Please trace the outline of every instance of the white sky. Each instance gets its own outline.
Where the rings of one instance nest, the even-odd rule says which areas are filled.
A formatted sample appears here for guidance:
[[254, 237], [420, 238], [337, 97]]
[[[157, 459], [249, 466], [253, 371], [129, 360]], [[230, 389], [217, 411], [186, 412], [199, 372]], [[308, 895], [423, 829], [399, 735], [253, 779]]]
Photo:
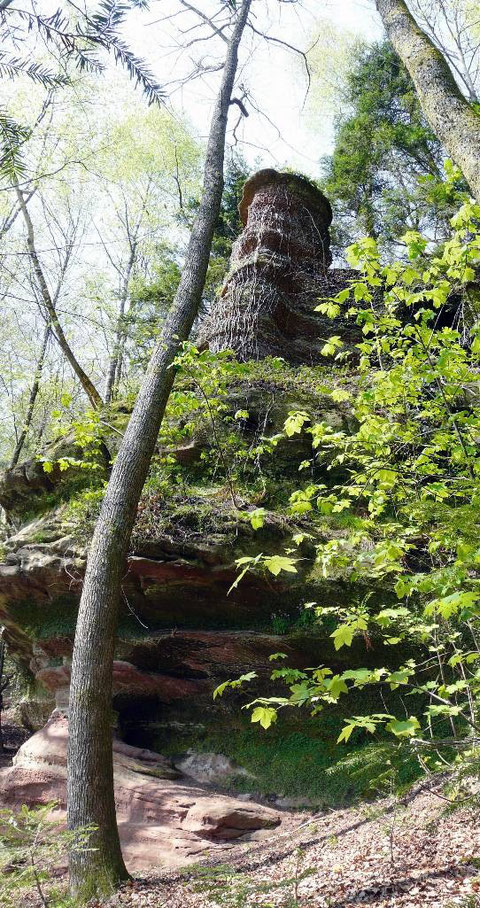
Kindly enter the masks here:
[[[324, 115], [316, 117], [315, 130], [309, 128], [308, 108], [302, 112], [306, 88], [306, 80], [300, 58], [281, 47], [270, 44], [246, 31], [243, 45], [239, 83], [243, 81], [252, 92], [258, 105], [268, 116], [268, 120], [249, 107], [250, 115], [238, 128], [239, 149], [252, 164], [258, 161], [262, 166], [292, 167], [314, 176], [319, 176], [318, 159], [331, 150], [334, 109], [326, 102]], [[275, 0], [255, 0], [252, 7], [258, 28], [303, 49], [309, 48], [318, 22], [322, 19], [367, 41], [372, 41], [382, 37], [382, 28], [372, 0], [303, 0], [302, 5], [281, 5]], [[174, 48], [179, 39], [178, 27], [188, 29], [199, 20], [188, 11], [166, 22], [159, 19], [160, 4], [162, 16], [178, 10], [177, 0], [161, 0], [161, 4], [153, 2], [148, 13], [135, 12], [129, 18], [126, 37], [137, 53], [148, 61], [162, 85], [190, 71], [193, 59], [205, 54], [215, 54], [217, 60], [224, 53], [225, 45], [217, 39], [193, 46], [181, 53]], [[212, 103], [218, 82], [217, 76], [210, 74], [180, 89], [170, 88], [170, 106], [188, 117], [201, 137], [206, 137]], [[192, 4], [206, 13], [219, 6], [212, 0], [191, 0]], [[232, 126], [238, 118], [238, 107], [232, 109]]]

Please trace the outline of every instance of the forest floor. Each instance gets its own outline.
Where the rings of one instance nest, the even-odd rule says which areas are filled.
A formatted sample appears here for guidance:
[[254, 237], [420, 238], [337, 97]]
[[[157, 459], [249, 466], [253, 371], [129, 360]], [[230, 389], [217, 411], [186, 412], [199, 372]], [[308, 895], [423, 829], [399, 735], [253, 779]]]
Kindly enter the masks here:
[[[262, 834], [260, 840], [223, 845], [219, 856], [214, 845], [205, 861], [169, 872], [166, 868], [153, 868], [149, 874], [138, 875], [110, 899], [88, 903], [91, 908], [282, 908], [439, 908], [480, 908], [480, 806], [478, 794], [454, 808], [444, 793], [448, 778], [445, 774], [417, 784], [403, 797], [387, 797], [349, 808], [324, 810], [318, 813], [285, 811], [280, 830]], [[1, 761], [7, 764], [28, 734], [11, 725], [4, 728], [5, 753]], [[39, 904], [35, 892], [21, 899], [26, 908]], [[56, 882], [62, 884], [61, 872], [55, 874]]]
[[353, 808], [329, 811], [318, 814], [290, 814], [281, 832], [274, 833], [263, 841], [232, 845], [227, 859], [222, 855], [223, 864], [206, 861], [176, 873], [153, 873], [147, 878], [134, 880], [109, 900], [94, 905], [98, 908], [141, 908], [278, 908], [348, 908], [353, 905], [368, 908], [455, 908], [477, 908], [480, 904], [480, 807], [469, 802], [453, 809], [443, 795], [445, 779], [438, 778], [433, 782], [418, 784], [403, 799], [387, 798]]

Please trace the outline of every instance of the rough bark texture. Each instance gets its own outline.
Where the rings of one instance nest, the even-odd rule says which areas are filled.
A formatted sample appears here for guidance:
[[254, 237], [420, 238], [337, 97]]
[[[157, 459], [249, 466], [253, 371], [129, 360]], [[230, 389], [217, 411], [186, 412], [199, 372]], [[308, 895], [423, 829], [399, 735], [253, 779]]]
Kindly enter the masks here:
[[403, 0], [376, 0], [376, 5], [390, 40], [413, 80], [425, 115], [432, 128], [453, 160], [462, 171], [476, 199], [480, 202], [480, 118], [462, 94], [444, 57], [418, 25]]
[[[304, 177], [266, 169], [258, 172], [246, 182], [240, 208], [244, 229], [233, 246], [230, 269], [226, 282], [201, 331], [200, 343], [216, 352], [232, 348], [240, 360], [260, 359], [266, 356], [280, 356], [292, 363], [313, 363], [323, 360], [320, 351], [333, 331], [330, 318], [314, 312], [320, 298], [332, 296], [345, 287], [353, 274], [345, 269], [328, 270], [331, 261], [329, 227], [332, 216], [330, 204], [325, 196]], [[346, 343], [358, 341], [358, 329], [351, 321], [336, 319], [335, 329]]]
[[222, 197], [225, 139], [229, 107], [237, 68], [239, 46], [252, 0], [243, 0], [236, 17], [227, 51], [220, 90], [213, 114], [207, 149], [202, 202], [191, 233], [184, 270], [174, 304], [150, 363], [111, 476], [91, 546], [78, 618], [73, 657], [70, 702], [69, 776], [68, 783], [68, 821], [71, 829], [93, 824], [98, 828], [93, 837], [96, 851], [71, 853], [70, 870], [72, 890], [84, 897], [113, 886], [127, 875], [120, 848], [114, 805], [111, 729], [112, 668], [118, 607], [126, 556], [137, 507], [174, 377], [170, 367], [182, 341], [188, 337], [199, 306], [207, 269], [212, 239]]

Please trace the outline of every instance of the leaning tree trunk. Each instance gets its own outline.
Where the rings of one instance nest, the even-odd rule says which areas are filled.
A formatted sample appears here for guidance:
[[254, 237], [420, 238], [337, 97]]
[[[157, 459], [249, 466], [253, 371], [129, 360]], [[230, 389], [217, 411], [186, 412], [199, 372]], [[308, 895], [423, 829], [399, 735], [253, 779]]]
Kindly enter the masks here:
[[476, 199], [480, 202], [480, 117], [462, 94], [445, 58], [417, 23], [403, 0], [376, 0], [376, 5], [390, 40], [413, 80], [422, 108], [430, 125], [452, 159], [462, 171]]
[[202, 200], [191, 233], [183, 273], [173, 306], [151, 360], [110, 478], [90, 549], [75, 635], [70, 693], [68, 772], [68, 825], [73, 830], [94, 824], [91, 851], [70, 851], [70, 880], [73, 893], [83, 899], [112, 888], [128, 876], [121, 853], [114, 803], [111, 712], [112, 671], [118, 607], [128, 548], [138, 503], [146, 477], [174, 376], [171, 366], [181, 344], [188, 336], [199, 307], [207, 270], [213, 234], [219, 213], [223, 187], [223, 170], [227, 121], [238, 62], [238, 51], [252, 0], [243, 0], [237, 11], [227, 50], [219, 95], [213, 113], [207, 149]]
[[18, 462], [32, 422], [36, 399], [38, 395], [45, 359], [48, 343], [51, 333], [51, 325], [47, 323], [44, 332], [40, 353], [35, 370], [33, 382], [30, 393], [28, 406], [26, 415], [22, 430], [19, 436], [9, 465], [9, 469], [13, 469]]
[[58, 343], [73, 371], [79, 380], [81, 385], [93, 408], [100, 408], [103, 404], [102, 398], [89, 377], [82, 368], [71, 348], [65, 335], [57, 314], [54, 298], [51, 293], [36, 249], [34, 227], [26, 202], [24, 194], [17, 182], [15, 186], [17, 198], [27, 230], [27, 246], [33, 269], [43, 303], [47, 312]]

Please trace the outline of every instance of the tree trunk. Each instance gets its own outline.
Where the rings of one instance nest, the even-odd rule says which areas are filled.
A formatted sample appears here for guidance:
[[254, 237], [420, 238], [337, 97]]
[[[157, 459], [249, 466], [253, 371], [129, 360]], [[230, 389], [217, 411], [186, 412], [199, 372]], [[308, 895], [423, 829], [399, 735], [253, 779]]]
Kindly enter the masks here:
[[51, 333], [51, 326], [48, 322], [44, 332], [40, 353], [34, 375], [34, 379], [30, 393], [27, 412], [22, 430], [16, 444], [10, 463], [9, 468], [11, 469], [17, 464], [27, 436], [32, 420], [36, 398], [38, 394], [48, 343]]
[[183, 341], [187, 339], [199, 307], [207, 270], [213, 234], [219, 213], [223, 187], [223, 170], [228, 113], [238, 64], [238, 51], [252, 0], [243, 0], [236, 14], [224, 64], [221, 86], [212, 117], [205, 164], [202, 201], [191, 232], [183, 273], [173, 306], [151, 360], [110, 478], [90, 549], [75, 635], [70, 692], [70, 721], [68, 764], [68, 825], [73, 830], [93, 824], [97, 827], [92, 839], [93, 851], [72, 851], [70, 857], [71, 889], [76, 896], [84, 899], [113, 888], [127, 875], [120, 849], [114, 802], [111, 717], [112, 673], [118, 606], [130, 538], [139, 499], [145, 481], [174, 376], [171, 364]]
[[78, 362], [68, 342], [58, 318], [55, 306], [55, 301], [52, 297], [36, 250], [34, 228], [22, 190], [16, 182], [16, 193], [19, 204], [27, 229], [27, 247], [43, 303], [47, 312], [57, 340], [60, 347], [95, 410], [103, 405], [102, 399], [92, 382]]
[[480, 117], [462, 94], [445, 58], [417, 23], [403, 0], [376, 0], [376, 5], [390, 40], [413, 80], [423, 110], [430, 125], [452, 159], [462, 171], [476, 199], [480, 202]]
[[123, 347], [125, 343], [125, 326], [124, 322], [125, 314], [125, 309], [128, 297], [130, 279], [135, 262], [137, 247], [136, 240], [131, 245], [131, 249], [129, 258], [120, 295], [120, 302], [113, 349], [108, 371], [105, 395], [105, 402], [109, 404], [112, 400], [117, 386], [120, 379], [120, 363], [122, 356]]
[[3, 636], [5, 628], [4, 630], [3, 626], [0, 630], [0, 753], [4, 753], [4, 751], [2, 717], [3, 709], [3, 693], [8, 685], [8, 681], [4, 677], [5, 651], [5, 641]]

